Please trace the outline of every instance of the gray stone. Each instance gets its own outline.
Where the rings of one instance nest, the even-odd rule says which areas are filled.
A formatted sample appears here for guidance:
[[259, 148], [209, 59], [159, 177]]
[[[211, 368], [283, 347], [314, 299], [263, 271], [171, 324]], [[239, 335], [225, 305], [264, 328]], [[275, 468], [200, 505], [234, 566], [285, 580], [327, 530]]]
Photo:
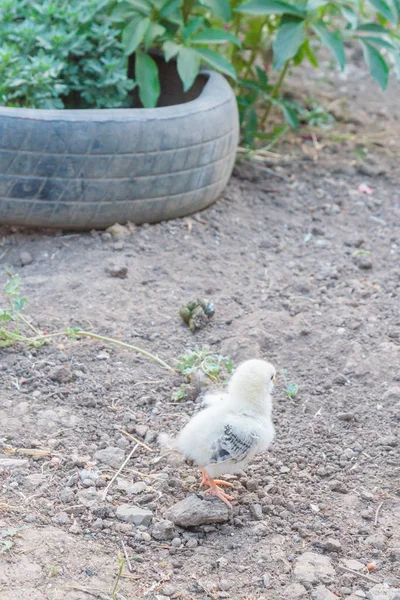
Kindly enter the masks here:
[[386, 547], [386, 539], [383, 534], [379, 533], [376, 533], [366, 538], [365, 542], [371, 546], [380, 550], [384, 550]]
[[78, 498], [79, 502], [85, 506], [85, 507], [90, 508], [97, 504], [101, 499], [101, 494], [93, 488], [88, 488], [78, 492]]
[[303, 599], [307, 592], [306, 588], [302, 584], [298, 583], [294, 583], [282, 589], [283, 596], [288, 600], [299, 600]]
[[47, 479], [47, 476], [43, 474], [39, 473], [32, 473], [34, 474], [27, 475], [24, 481], [24, 486], [28, 489], [33, 490], [39, 487], [45, 483]]
[[128, 485], [127, 490], [129, 494], [135, 494], [133, 495], [139, 494], [147, 490], [148, 487], [146, 483], [142, 481], [139, 481], [132, 484], [133, 485]]
[[263, 518], [262, 506], [259, 504], [251, 504], [250, 507], [250, 512], [253, 517], [257, 520], [262, 520]]
[[369, 600], [396, 600], [400, 595], [400, 589], [391, 588], [390, 586], [384, 583], [385, 584], [379, 584], [375, 585], [372, 589], [367, 592], [366, 597]]
[[357, 560], [353, 559], [344, 559], [341, 561], [344, 566], [354, 571], [360, 571], [364, 570], [365, 566], [363, 563]]
[[30, 264], [33, 262], [33, 258], [31, 254], [27, 251], [23, 251], [20, 255], [20, 260], [21, 266], [25, 266]]
[[117, 447], [108, 447], [98, 451], [94, 454], [94, 458], [99, 461], [108, 465], [114, 468], [120, 467], [125, 457], [125, 454], [123, 450]]
[[368, 270], [372, 269], [373, 265], [372, 259], [371, 259], [370, 255], [362, 253], [361, 254], [357, 254], [353, 256], [353, 260], [357, 267], [362, 270]]
[[121, 521], [131, 523], [137, 526], [143, 525], [146, 526], [150, 526], [153, 516], [153, 514], [150, 510], [135, 506], [126, 504], [121, 504], [117, 509], [116, 513], [116, 517]]
[[29, 460], [27, 459], [23, 459], [3, 458], [5, 459], [0, 459], [0, 467], [8, 469], [14, 469], [27, 467], [29, 464]]
[[400, 401], [400, 387], [391, 387], [383, 394], [382, 401]]
[[347, 494], [349, 490], [348, 490], [347, 486], [342, 482], [337, 480], [333, 480], [328, 483], [331, 490], [335, 492], [338, 492], [343, 494]]
[[319, 542], [318, 541], [316, 545], [320, 547], [326, 552], [331, 552], [338, 553], [342, 551], [342, 546], [340, 542], [339, 541], [332, 538], [327, 539]]
[[262, 576], [263, 584], [263, 585], [265, 589], [269, 589], [270, 587], [270, 577], [268, 573], [266, 573]]
[[82, 482], [89, 479], [94, 481], [99, 477], [99, 473], [85, 469], [84, 469], [79, 472], [79, 475]]
[[66, 365], [63, 365], [52, 368], [49, 373], [49, 378], [53, 381], [60, 383], [67, 383], [71, 381], [73, 377], [71, 369]]
[[377, 439], [376, 441], [376, 445], [389, 446], [393, 447], [397, 446], [398, 442], [397, 437], [393, 435], [389, 435], [387, 436], [383, 436]]
[[173, 521], [167, 520], [163, 520], [153, 525], [151, 532], [152, 537], [157, 540], [162, 541], [171, 540], [175, 537], [176, 533]]
[[350, 421], [354, 420], [354, 414], [350, 412], [341, 412], [337, 414], [337, 418], [340, 420], [349, 422]]
[[311, 596], [312, 600], [337, 600], [337, 596], [324, 586], [320, 585], [322, 586], [318, 586], [312, 593]]
[[222, 523], [228, 521], [230, 514], [227, 506], [221, 501], [217, 499], [203, 499], [193, 493], [188, 497], [172, 506], [164, 515], [176, 525], [183, 527], [193, 527], [205, 524]]
[[335, 577], [335, 571], [331, 563], [330, 559], [326, 556], [311, 552], [306, 552], [297, 559], [294, 569], [294, 574], [297, 580], [304, 583], [305, 582], [313, 584], [319, 583], [327, 578]]
[[105, 272], [111, 277], [123, 279], [127, 278], [128, 270], [127, 266], [112, 262], [114, 263], [111, 263], [105, 267]]
[[356, 590], [353, 594], [359, 598], [366, 598], [366, 595], [363, 590]]

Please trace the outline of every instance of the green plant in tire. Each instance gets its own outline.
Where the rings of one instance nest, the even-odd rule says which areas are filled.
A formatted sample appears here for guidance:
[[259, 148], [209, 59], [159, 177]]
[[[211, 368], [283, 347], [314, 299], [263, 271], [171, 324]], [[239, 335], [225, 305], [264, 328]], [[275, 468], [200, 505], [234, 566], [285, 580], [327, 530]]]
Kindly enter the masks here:
[[199, 72], [202, 62], [235, 80], [235, 71], [229, 60], [213, 48], [222, 44], [240, 47], [240, 43], [237, 37], [229, 31], [215, 25], [221, 21], [229, 21], [232, 15], [229, 0], [202, 0], [201, 2], [190, 0], [119, 0], [114, 7], [110, 17], [117, 23], [123, 24], [122, 41], [127, 56], [135, 52], [135, 81], [139, 88], [139, 97], [144, 107], [154, 107], [157, 103], [160, 93], [160, 87], [157, 64], [148, 51], [158, 48], [162, 51], [167, 62], [174, 58], [177, 62], [177, 69], [185, 91], [191, 88]]

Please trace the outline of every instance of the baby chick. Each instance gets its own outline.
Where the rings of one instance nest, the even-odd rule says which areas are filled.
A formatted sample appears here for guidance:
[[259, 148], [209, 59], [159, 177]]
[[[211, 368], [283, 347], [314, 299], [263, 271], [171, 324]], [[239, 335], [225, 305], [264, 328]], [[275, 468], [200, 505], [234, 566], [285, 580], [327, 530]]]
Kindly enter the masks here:
[[271, 417], [272, 407], [271, 395], [275, 381], [276, 372], [274, 367], [266, 361], [253, 359], [243, 363], [237, 368], [229, 382], [227, 392], [219, 394], [210, 394], [205, 400], [208, 406], [193, 417], [177, 436], [176, 445], [185, 458], [193, 460], [202, 470], [203, 479], [200, 485], [207, 485], [211, 495], [218, 497], [230, 507], [230, 502], [233, 498], [224, 492], [219, 486], [232, 486], [227, 482], [214, 478], [226, 474], [231, 474], [242, 470], [256, 453], [266, 450], [273, 440], [274, 428]]

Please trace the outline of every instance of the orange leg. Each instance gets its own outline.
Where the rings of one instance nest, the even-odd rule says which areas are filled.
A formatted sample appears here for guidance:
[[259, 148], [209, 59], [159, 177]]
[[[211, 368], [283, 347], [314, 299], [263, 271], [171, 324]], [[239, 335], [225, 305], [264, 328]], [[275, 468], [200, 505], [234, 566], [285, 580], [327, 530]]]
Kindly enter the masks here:
[[229, 483], [221, 480], [215, 480], [208, 476], [203, 468], [202, 473], [203, 478], [200, 487], [204, 485], [208, 485], [210, 490], [207, 490], [211, 495], [216, 497], [223, 501], [230, 509], [231, 507], [230, 501], [233, 500], [233, 497], [228, 495], [219, 488], [218, 485], [226, 485], [230, 487], [233, 485]]

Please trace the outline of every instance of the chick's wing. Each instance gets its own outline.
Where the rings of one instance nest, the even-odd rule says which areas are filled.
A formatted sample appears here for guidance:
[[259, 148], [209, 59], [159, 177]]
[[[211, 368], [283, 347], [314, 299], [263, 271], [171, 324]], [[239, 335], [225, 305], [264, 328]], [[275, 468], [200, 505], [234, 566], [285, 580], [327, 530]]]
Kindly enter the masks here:
[[224, 427], [223, 434], [213, 445], [210, 463], [219, 463], [227, 461], [235, 462], [239, 462], [245, 459], [246, 457], [258, 442], [258, 437], [255, 433], [243, 430], [236, 425], [226, 424]]

